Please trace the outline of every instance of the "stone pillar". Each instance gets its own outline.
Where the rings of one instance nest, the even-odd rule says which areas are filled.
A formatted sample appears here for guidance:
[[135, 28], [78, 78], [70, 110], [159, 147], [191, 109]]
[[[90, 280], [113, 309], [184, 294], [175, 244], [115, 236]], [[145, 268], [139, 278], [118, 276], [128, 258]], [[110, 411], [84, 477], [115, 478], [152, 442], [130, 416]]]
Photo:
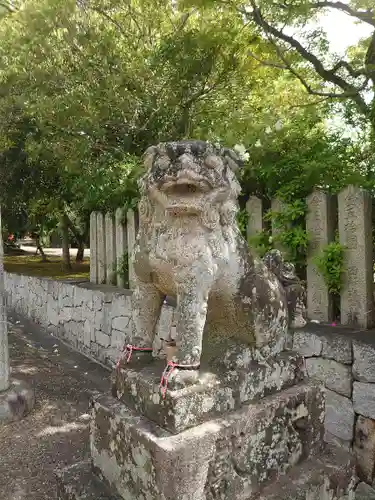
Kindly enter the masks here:
[[[283, 202], [280, 200], [276, 198], [277, 199], [272, 199], [271, 204], [271, 212], [282, 212], [283, 206]], [[279, 229], [275, 224], [273, 220], [272, 221], [272, 235], [273, 239], [276, 239], [278, 235], [282, 232], [282, 229]], [[275, 242], [273, 246], [285, 254], [288, 251], [281, 244], [280, 242]]]
[[98, 212], [97, 215], [97, 281], [100, 285], [106, 282], [106, 253], [105, 230], [105, 221], [104, 214]]
[[109, 284], [116, 284], [116, 260], [117, 262], [116, 253], [116, 237], [114, 216], [110, 213], [105, 214], [105, 228], [106, 234], [105, 238], [106, 250], [106, 264], [107, 268], [106, 275], [106, 282]]
[[134, 288], [134, 274], [133, 251], [136, 238], [136, 220], [134, 211], [130, 208], [127, 213], [127, 230], [128, 252], [128, 258], [129, 280], [129, 288], [132, 289]]
[[255, 196], [250, 196], [246, 204], [246, 210], [249, 216], [248, 218], [247, 231], [247, 237], [248, 239], [263, 231], [263, 219], [262, 204], [262, 200]]
[[90, 216], [90, 283], [97, 283], [98, 279], [98, 275], [97, 273], [98, 269], [97, 258], [97, 216], [96, 212], [92, 212]]
[[128, 251], [127, 238], [127, 233], [126, 224], [124, 220], [124, 210], [121, 208], [117, 208], [115, 216], [115, 222], [116, 244], [117, 270], [117, 285], [122, 288], [125, 288], [125, 281], [123, 276], [118, 273], [123, 261], [124, 255]]
[[334, 206], [332, 196], [319, 191], [314, 191], [307, 199], [308, 212], [306, 218], [306, 229], [309, 236], [309, 243], [307, 259], [307, 315], [309, 319], [324, 322], [328, 322], [333, 320], [333, 305], [332, 298], [328, 291], [328, 288], [322, 276], [317, 269], [314, 261], [317, 256], [321, 254], [325, 246], [334, 240], [335, 218]]
[[9, 357], [8, 342], [7, 323], [6, 304], [5, 289], [4, 274], [3, 255], [4, 255], [2, 234], [1, 215], [1, 206], [0, 209], [0, 392], [9, 389]]
[[372, 234], [372, 201], [368, 192], [353, 186], [349, 186], [338, 195], [339, 225], [340, 242], [346, 247], [345, 254], [345, 267], [343, 287], [341, 295], [341, 324], [350, 325], [368, 328], [373, 325], [374, 312], [373, 301], [373, 257]]

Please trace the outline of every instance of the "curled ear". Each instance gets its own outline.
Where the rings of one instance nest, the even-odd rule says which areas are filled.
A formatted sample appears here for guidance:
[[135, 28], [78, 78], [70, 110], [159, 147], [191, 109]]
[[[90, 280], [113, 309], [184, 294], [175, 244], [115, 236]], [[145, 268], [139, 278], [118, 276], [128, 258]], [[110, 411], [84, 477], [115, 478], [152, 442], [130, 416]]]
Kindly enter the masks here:
[[139, 222], [141, 227], [143, 225], [148, 225], [151, 223], [152, 217], [152, 213], [153, 211], [151, 203], [148, 198], [147, 196], [143, 196], [140, 200], [138, 204]]
[[148, 148], [147, 149], [143, 155], [143, 163], [147, 170], [149, 170], [152, 168], [154, 160], [155, 157], [158, 152], [158, 148], [156, 146], [152, 146]]
[[224, 160], [229, 167], [233, 172], [235, 172], [240, 168], [243, 166], [243, 162], [234, 150], [228, 148], [224, 148], [223, 150], [223, 154]]

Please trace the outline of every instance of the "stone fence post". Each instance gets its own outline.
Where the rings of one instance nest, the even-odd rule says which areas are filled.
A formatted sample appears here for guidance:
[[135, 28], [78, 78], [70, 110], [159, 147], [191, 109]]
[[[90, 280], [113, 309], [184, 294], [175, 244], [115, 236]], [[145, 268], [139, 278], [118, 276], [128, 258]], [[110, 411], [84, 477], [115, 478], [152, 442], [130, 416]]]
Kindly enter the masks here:
[[105, 218], [103, 213], [98, 212], [97, 215], [97, 267], [98, 265], [97, 272], [97, 283], [102, 284], [106, 283], [106, 246], [105, 235], [106, 237], [105, 230]]
[[307, 315], [310, 320], [317, 320], [321, 322], [329, 322], [333, 320], [333, 302], [327, 286], [323, 277], [319, 272], [314, 262], [315, 258], [321, 254], [324, 247], [334, 239], [335, 216], [332, 196], [319, 191], [314, 191], [307, 199], [307, 206], [308, 210], [306, 218], [306, 229], [309, 236], [309, 242], [307, 258]]
[[98, 273], [97, 250], [97, 213], [93, 211], [90, 215], [90, 283], [98, 283]]
[[127, 231], [128, 253], [128, 259], [129, 281], [129, 289], [134, 289], [134, 274], [133, 251], [136, 238], [136, 219], [134, 211], [130, 208], [127, 213]]
[[116, 245], [116, 241], [115, 222], [113, 214], [107, 213], [105, 216], [105, 236], [106, 258], [106, 283], [111, 284], [117, 284], [116, 273], [117, 268]]
[[338, 195], [339, 229], [340, 242], [346, 247], [345, 254], [345, 270], [343, 288], [341, 295], [341, 323], [364, 328], [370, 328], [373, 324], [374, 315], [373, 284], [373, 256], [372, 233], [372, 201], [369, 193], [360, 188], [349, 186]]
[[115, 224], [116, 246], [117, 272], [117, 285], [122, 288], [126, 287], [125, 286], [125, 281], [123, 275], [118, 273], [123, 263], [124, 254], [128, 251], [127, 238], [127, 229], [126, 225], [124, 209], [118, 208], [115, 215]]
[[263, 231], [263, 221], [262, 200], [255, 196], [250, 196], [246, 204], [246, 210], [248, 214], [247, 233], [247, 237], [248, 239]]

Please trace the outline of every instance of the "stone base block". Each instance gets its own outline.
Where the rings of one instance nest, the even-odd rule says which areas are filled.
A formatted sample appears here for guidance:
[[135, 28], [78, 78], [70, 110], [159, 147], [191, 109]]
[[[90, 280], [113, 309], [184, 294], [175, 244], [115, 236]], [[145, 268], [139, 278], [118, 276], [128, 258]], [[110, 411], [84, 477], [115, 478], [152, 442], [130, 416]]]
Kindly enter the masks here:
[[303, 360], [299, 355], [284, 352], [274, 357], [256, 361], [242, 346], [233, 347], [225, 351], [224, 345], [220, 355], [215, 355], [215, 350], [206, 350], [199, 373], [194, 373], [198, 377], [194, 383], [183, 383], [182, 377], [188, 372], [175, 370], [169, 378], [168, 390], [164, 400], [160, 388], [161, 376], [165, 367], [165, 361], [153, 359], [146, 355], [134, 355], [130, 363], [113, 372], [112, 383], [112, 394], [131, 408], [173, 433], [178, 433], [216, 417], [229, 411], [241, 408], [245, 404], [254, 401], [292, 386], [301, 381], [305, 376]]
[[86, 462], [82, 462], [55, 472], [57, 480], [57, 500], [123, 500], [112, 492], [110, 490], [93, 472], [91, 462], [87, 461]]
[[261, 500], [350, 500], [357, 499], [354, 492], [357, 481], [355, 473], [355, 465], [352, 456], [340, 448], [328, 447], [323, 454], [318, 457], [313, 457], [294, 468], [290, 473], [276, 481], [275, 483], [266, 487], [256, 499]]
[[[339, 449], [331, 448], [323, 453], [319, 458], [314, 457], [295, 467], [285, 476], [281, 477], [255, 496], [245, 497], [249, 500], [352, 500], [375, 500], [375, 491], [364, 483], [360, 484], [354, 497], [354, 491], [356, 480], [354, 473], [354, 466], [348, 454]], [[136, 497], [120, 497], [94, 474], [91, 463], [87, 461], [66, 468], [56, 473], [58, 488], [57, 500], [130, 500]], [[214, 496], [206, 495], [206, 499], [225, 500], [231, 497], [224, 491]], [[149, 500], [163, 500], [167, 497], [163, 495], [152, 497], [143, 495], [136, 498], [145, 498]]]
[[306, 458], [320, 453], [322, 448], [324, 409], [324, 396], [320, 388], [310, 384], [301, 383], [276, 394], [263, 398], [259, 403], [246, 405], [240, 409], [226, 414], [224, 418], [213, 419], [175, 435], [149, 419], [139, 415], [120, 401], [110, 396], [103, 396], [94, 401], [90, 437], [91, 454], [95, 471], [125, 500], [147, 499], [176, 500], [210, 500], [234, 498], [238, 500], [255, 499], [263, 488]]
[[23, 381], [11, 378], [9, 389], [0, 393], [0, 425], [21, 419], [33, 409], [35, 402], [35, 392], [28, 384]]

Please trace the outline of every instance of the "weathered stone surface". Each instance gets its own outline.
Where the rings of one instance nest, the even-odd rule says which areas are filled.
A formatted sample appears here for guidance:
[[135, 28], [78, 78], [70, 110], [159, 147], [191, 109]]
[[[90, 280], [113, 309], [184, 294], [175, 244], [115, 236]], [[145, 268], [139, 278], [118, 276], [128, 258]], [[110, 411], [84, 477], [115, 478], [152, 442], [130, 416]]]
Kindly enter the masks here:
[[263, 217], [262, 200], [255, 196], [250, 196], [246, 204], [246, 210], [248, 214], [247, 231], [247, 237], [248, 239], [254, 236], [259, 233], [263, 231]]
[[139, 232], [134, 251], [135, 288], [133, 298], [134, 344], [141, 347], [152, 347], [156, 331], [155, 329], [163, 300], [166, 295], [177, 297], [177, 347], [173, 360], [177, 364], [198, 368], [201, 361], [203, 333], [210, 332], [225, 337], [231, 336], [258, 350], [263, 357], [283, 351], [286, 339], [288, 316], [286, 298], [284, 288], [276, 277], [248, 247], [239, 230], [236, 221], [240, 188], [235, 172], [241, 163], [235, 152], [203, 141], [182, 141], [159, 144], [148, 149], [144, 156], [146, 171], [140, 182], [141, 199], [139, 205]]
[[[134, 247], [136, 239], [136, 222], [134, 210], [128, 210], [126, 215], [127, 217], [126, 227], [127, 231], [127, 243], [128, 247], [127, 249], [130, 258], [134, 250]], [[133, 290], [135, 282], [134, 270], [134, 266], [133, 259], [129, 258], [128, 261], [129, 288]]]
[[375, 421], [364, 417], [360, 415], [357, 420], [355, 431], [354, 450], [357, 460], [359, 476], [364, 481], [371, 484], [373, 480], [375, 468]]
[[351, 364], [353, 360], [352, 346], [352, 342], [351, 338], [347, 335], [331, 333], [329, 334], [327, 333], [321, 337], [322, 345], [322, 356], [325, 358], [332, 359], [340, 363], [347, 364]]
[[203, 500], [204, 484], [208, 469], [208, 463], [214, 452], [214, 436], [217, 431], [217, 425], [209, 429], [197, 428], [187, 435], [174, 438], [142, 417], [135, 415], [121, 403], [112, 398], [103, 396], [94, 403], [90, 440], [90, 446], [93, 465], [115, 490], [126, 500], [136, 500], [141, 493], [147, 500], [159, 498], [168, 500], [196, 499]]
[[[113, 394], [142, 414], [174, 433], [178, 432], [203, 422], [212, 417], [240, 407], [247, 402], [256, 400], [297, 383], [304, 377], [303, 362], [297, 355], [283, 353], [274, 358], [258, 362], [253, 362], [242, 347], [242, 355], [236, 351], [225, 366], [225, 347], [218, 349], [221, 357], [216, 357], [213, 349], [204, 350], [199, 377], [196, 382], [188, 385], [180, 382], [178, 377], [185, 372], [176, 370], [170, 377], [165, 399], [163, 399], [159, 384], [165, 361], [154, 360], [151, 364], [147, 358], [144, 362], [134, 360], [123, 368], [113, 372]], [[208, 348], [212, 345], [207, 339]], [[236, 367], [235, 360], [239, 363]]]
[[57, 482], [57, 500], [124, 500], [110, 490], [93, 472], [91, 467], [91, 463], [88, 461], [72, 465], [63, 469], [55, 471]]
[[352, 391], [352, 378], [351, 367], [344, 365], [333, 360], [325, 359], [321, 357], [315, 357], [306, 359], [306, 367], [308, 376], [316, 379], [321, 382], [329, 389], [350, 398]]
[[345, 441], [350, 441], [353, 439], [354, 425], [354, 413], [353, 404], [351, 400], [332, 391], [327, 389], [326, 392], [326, 402], [325, 425], [325, 429], [334, 436], [335, 436]]
[[[348, 453], [333, 447], [329, 447], [321, 456], [312, 458], [295, 467], [289, 474], [283, 477], [264, 489], [256, 500], [354, 500], [354, 493], [356, 482], [354, 461]], [[224, 496], [219, 498], [224, 500]]]
[[353, 400], [354, 408], [355, 412], [366, 417], [370, 418], [375, 419], [375, 384], [364, 383], [360, 382], [354, 382], [353, 387]]
[[309, 235], [309, 242], [307, 260], [307, 307], [310, 319], [325, 322], [331, 321], [333, 317], [332, 299], [328, 291], [328, 288], [321, 274], [317, 270], [315, 262], [315, 257], [319, 255], [325, 246], [334, 239], [334, 223], [335, 221], [333, 199], [329, 194], [317, 191], [314, 191], [307, 199], [308, 210], [306, 220], [306, 228]]
[[302, 331], [296, 330], [294, 334], [293, 343], [293, 350], [297, 352], [304, 357], [319, 356], [321, 355], [323, 346], [321, 338], [316, 334], [303, 330]]
[[[117, 268], [118, 270], [122, 267], [125, 256], [127, 252], [127, 232], [125, 220], [125, 214], [123, 208], [119, 208], [116, 210], [115, 217], [116, 250], [117, 264]], [[125, 278], [122, 273], [117, 273], [117, 285], [122, 288], [126, 287], [125, 286]]]
[[324, 436], [324, 442], [328, 444], [329, 445], [336, 447], [341, 448], [349, 452], [351, 450], [352, 444], [352, 440], [345, 440], [341, 439], [336, 436], [332, 435], [329, 431], [325, 431]]
[[367, 484], [363, 482], [361, 482], [358, 486], [355, 492], [355, 500], [375, 500], [375, 489], [374, 489]]
[[0, 425], [21, 419], [33, 409], [35, 402], [35, 392], [28, 384], [22, 381], [11, 378], [9, 389], [0, 393]]
[[349, 186], [338, 194], [339, 230], [340, 242], [345, 246], [344, 263], [346, 271], [343, 275], [343, 287], [340, 295], [341, 299], [341, 323], [365, 328], [369, 328], [374, 324], [373, 271], [372, 215], [372, 201], [370, 193], [354, 186]]
[[96, 216], [97, 218], [96, 222], [97, 234], [97, 282], [100, 284], [104, 284], [106, 281], [107, 272], [106, 255], [106, 244], [105, 221], [104, 214], [97, 212]]
[[111, 284], [117, 284], [117, 276], [116, 269], [117, 265], [116, 244], [116, 240], [115, 219], [112, 213], [105, 213], [105, 232], [106, 264], [106, 283]]
[[98, 277], [97, 254], [97, 216], [96, 212], [92, 212], [90, 216], [90, 280], [93, 284], [98, 282]]
[[225, 491], [226, 498], [246, 499], [255, 497], [262, 487], [280, 474], [284, 474], [304, 457], [317, 453], [321, 450], [323, 427], [324, 398], [319, 388], [303, 383], [264, 399], [259, 404], [247, 405], [237, 411], [226, 414], [224, 418], [212, 420], [176, 435], [172, 435], [143, 417], [138, 416], [117, 400], [107, 396], [101, 397], [94, 402], [91, 436], [91, 452], [94, 465], [112, 486], [127, 500], [138, 498], [136, 491], [141, 492], [145, 498], [162, 498], [166, 500], [209, 500], [224, 498], [221, 492]]
[[353, 341], [353, 353], [354, 357], [353, 372], [354, 378], [359, 381], [364, 382], [375, 383], [375, 345], [361, 342]]

